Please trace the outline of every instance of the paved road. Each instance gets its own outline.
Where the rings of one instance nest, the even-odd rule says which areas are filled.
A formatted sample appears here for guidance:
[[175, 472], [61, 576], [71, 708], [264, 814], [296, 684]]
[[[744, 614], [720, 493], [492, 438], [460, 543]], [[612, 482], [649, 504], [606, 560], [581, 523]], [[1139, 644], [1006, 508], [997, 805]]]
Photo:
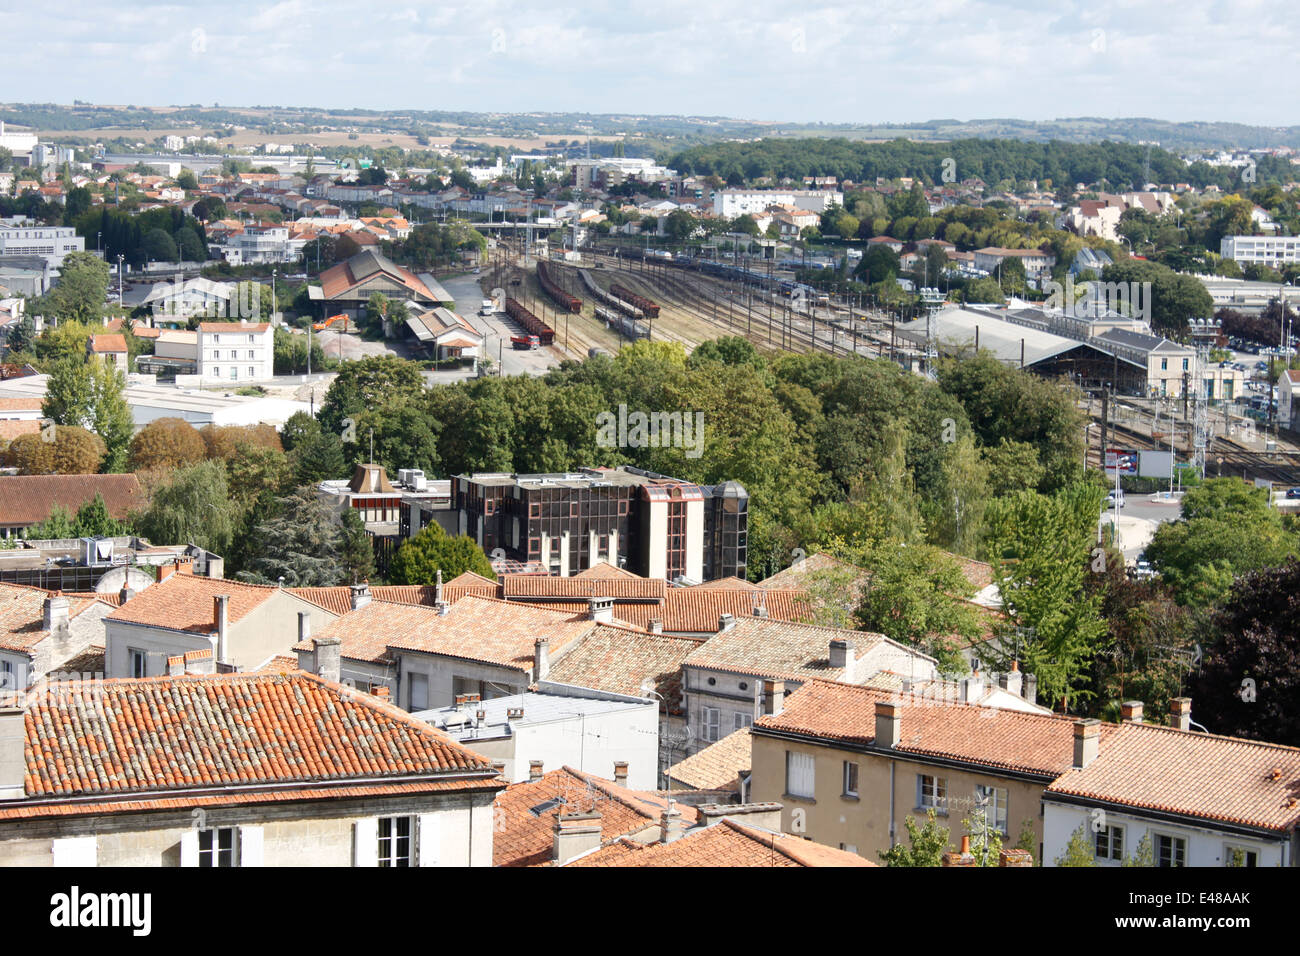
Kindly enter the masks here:
[[[550, 368], [559, 364], [559, 357], [551, 348], [540, 348], [536, 350], [515, 350], [511, 348], [510, 338], [521, 333], [521, 329], [504, 313], [482, 316], [478, 314], [482, 301], [490, 296], [491, 291], [480, 288], [480, 276], [466, 275], [441, 281], [455, 300], [457, 312], [464, 317], [479, 331], [485, 335], [485, 352], [492, 360], [493, 364], [502, 366], [506, 375], [542, 375]], [[443, 373], [438, 373], [441, 382]]]
[[[1126, 495], [1125, 506], [1121, 509], [1119, 522], [1120, 542], [1127, 564], [1133, 564], [1150, 541], [1160, 523], [1176, 520], [1181, 514], [1181, 503], [1162, 500], [1155, 495]], [[1113, 522], [1114, 512], [1112, 508], [1103, 514], [1101, 519], [1104, 526], [1109, 527]]]

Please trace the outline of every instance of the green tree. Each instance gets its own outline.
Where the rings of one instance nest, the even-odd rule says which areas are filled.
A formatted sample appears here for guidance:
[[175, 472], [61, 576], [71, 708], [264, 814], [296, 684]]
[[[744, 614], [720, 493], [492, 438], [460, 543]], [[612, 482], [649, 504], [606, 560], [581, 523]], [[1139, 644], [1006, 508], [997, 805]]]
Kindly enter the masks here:
[[161, 543], [190, 543], [218, 554], [226, 554], [229, 550], [237, 523], [236, 507], [230, 500], [225, 468], [221, 461], [200, 461], [196, 464], [180, 468], [173, 473], [170, 482], [155, 490], [147, 507], [136, 522], [139, 532], [150, 541]]
[[161, 228], [154, 228], [145, 233], [142, 238], [142, 250], [147, 260], [158, 262], [179, 262], [179, 253], [177, 245], [173, 237], [165, 230]]
[[348, 509], [343, 513], [340, 537], [340, 560], [344, 583], [356, 583], [369, 580], [375, 573], [374, 554], [371, 539], [358, 512], [353, 509]]
[[106, 454], [101, 466], [104, 472], [115, 473], [124, 470], [127, 461], [134, 430], [134, 420], [125, 397], [126, 379], [123, 373], [108, 362], [91, 362], [90, 382], [90, 427], [103, 441], [106, 447]]
[[91, 252], [72, 252], [65, 257], [59, 271], [59, 279], [52, 289], [43, 297], [43, 308], [61, 320], [70, 320], [82, 323], [99, 323], [105, 305], [110, 273], [108, 264]]
[[444, 581], [470, 570], [494, 581], [496, 577], [490, 562], [481, 548], [468, 536], [449, 537], [436, 523], [427, 526], [399, 547], [390, 565], [389, 578], [394, 584], [414, 584], [429, 585], [435, 583], [437, 571], [441, 570]]
[[937, 823], [935, 809], [929, 809], [925, 825], [920, 827], [912, 815], [905, 816], [904, 823], [909, 837], [910, 847], [897, 842], [888, 850], [878, 854], [887, 867], [941, 867], [943, 853], [947, 851], [950, 841], [949, 829]]
[[239, 579], [253, 583], [272, 584], [282, 580], [287, 587], [331, 586], [343, 582], [344, 576], [341, 560], [341, 528], [333, 512], [316, 494], [312, 487], [305, 486], [278, 500], [277, 511], [253, 527], [251, 555], [244, 570], [238, 573]]
[[73, 537], [112, 537], [129, 534], [129, 524], [112, 519], [101, 494], [97, 493], [93, 499], [85, 503], [78, 509], [73, 522]]
[[23, 537], [29, 541], [54, 540], [66, 540], [78, 537], [75, 527], [73, 518], [66, 509], [59, 505], [53, 505], [49, 517], [44, 521], [31, 526], [23, 532]]
[[1062, 855], [1055, 860], [1055, 867], [1096, 867], [1096, 862], [1094, 857], [1095, 849], [1085, 824], [1081, 824], [1079, 828], [1073, 833]]
[[9, 332], [6, 342], [8, 354], [31, 352], [36, 338], [35, 323], [31, 316], [24, 314], [22, 318], [17, 322]]
[[424, 391], [424, 382], [418, 366], [411, 362], [391, 355], [364, 358], [344, 363], [327, 391], [318, 416], [322, 429], [341, 435], [344, 428], [343, 419], [351, 417], [355, 420], [362, 412], [389, 403], [401, 403], [417, 399]]
[[1133, 855], [1123, 858], [1122, 867], [1155, 867], [1154, 853], [1150, 833], [1146, 832], [1139, 842]]
[[324, 480], [345, 477], [347, 466], [345, 459], [343, 442], [336, 433], [323, 430], [307, 434], [295, 444], [289, 459], [294, 471], [294, 480], [299, 485], [316, 484]]

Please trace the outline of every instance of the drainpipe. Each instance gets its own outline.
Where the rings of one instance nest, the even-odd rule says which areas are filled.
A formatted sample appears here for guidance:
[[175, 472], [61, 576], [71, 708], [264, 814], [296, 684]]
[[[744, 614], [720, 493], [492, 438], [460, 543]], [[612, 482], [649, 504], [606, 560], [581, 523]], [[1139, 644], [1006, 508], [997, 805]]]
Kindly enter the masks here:
[[896, 761], [891, 760], [890, 765], [890, 796], [889, 827], [890, 847], [894, 845], [896, 832], [895, 823], [895, 777]]

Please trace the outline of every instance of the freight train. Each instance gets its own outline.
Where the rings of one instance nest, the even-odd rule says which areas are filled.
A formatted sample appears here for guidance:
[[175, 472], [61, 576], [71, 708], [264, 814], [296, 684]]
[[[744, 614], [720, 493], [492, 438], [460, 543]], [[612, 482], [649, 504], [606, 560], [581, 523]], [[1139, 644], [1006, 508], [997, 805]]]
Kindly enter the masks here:
[[655, 319], [659, 317], [660, 306], [653, 301], [628, 290], [617, 284], [611, 284], [610, 291], [619, 298], [624, 300], [640, 310], [646, 318]]
[[555, 304], [558, 309], [571, 313], [577, 313], [581, 311], [582, 301], [565, 291], [551, 276], [546, 263], [539, 261], [537, 267], [537, 276], [542, 289]]
[[641, 319], [645, 317], [642, 310], [602, 289], [594, 282], [585, 270], [579, 270], [579, 274], [587, 290], [592, 296], [613, 309], [633, 319]]
[[649, 327], [646, 323], [621, 314], [611, 309], [598, 306], [594, 308], [596, 317], [606, 322], [608, 326], [616, 330], [625, 337], [633, 340], [650, 337]]
[[507, 314], [522, 326], [526, 332], [537, 337], [541, 345], [548, 346], [553, 344], [555, 334], [553, 329], [515, 299], [507, 298], [505, 304]]

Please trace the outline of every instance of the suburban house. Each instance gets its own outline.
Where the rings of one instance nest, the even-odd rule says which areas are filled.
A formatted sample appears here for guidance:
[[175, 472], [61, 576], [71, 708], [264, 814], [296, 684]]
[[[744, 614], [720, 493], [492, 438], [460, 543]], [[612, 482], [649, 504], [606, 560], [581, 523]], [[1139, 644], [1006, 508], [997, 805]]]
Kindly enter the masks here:
[[682, 679], [687, 725], [693, 730], [687, 749], [688, 755], [753, 722], [779, 705], [780, 696], [810, 680], [839, 681], [849, 684], [863, 684], [886, 673], [911, 681], [931, 681], [938, 677], [935, 659], [878, 634], [751, 617], [722, 619], [720, 630], [683, 660]]
[[480, 358], [485, 337], [463, 317], [447, 308], [440, 306], [429, 310], [422, 311], [407, 320], [407, 328], [419, 344], [437, 360], [467, 357]]
[[782, 829], [871, 858], [907, 838], [903, 819], [910, 815], [922, 822], [930, 809], [957, 839], [967, 818], [1002, 834], [1005, 843], [1012, 844], [1025, 829], [1032, 829], [1034, 853], [1042, 855], [1043, 823], [1039, 810], [1044, 790], [1072, 765], [1076, 721], [1066, 717], [981, 706], [826, 681], [810, 681], [753, 723], [750, 800], [784, 802]]
[[1295, 867], [1300, 836], [1300, 748], [1191, 731], [1191, 698], [1175, 698], [1171, 710], [1172, 727], [1143, 723], [1141, 702], [1124, 703], [1124, 722], [1099, 736], [1095, 726], [1077, 730], [1076, 759], [1043, 794], [1044, 862], [1049, 864], [1063, 854], [1073, 835], [1082, 828], [1098, 866], [1117, 866], [1134, 855], [1145, 836], [1157, 867]]
[[[131, 598], [105, 618], [106, 665], [108, 677], [151, 677], [166, 673], [166, 659], [192, 651], [213, 651], [218, 668], [254, 670], [276, 655], [289, 653], [302, 634], [321, 629], [340, 615], [280, 587], [248, 584], [219, 578], [201, 577], [181, 570]], [[358, 600], [366, 600], [365, 585], [357, 585]]]
[[92, 334], [87, 341], [87, 352], [89, 357], [96, 358], [108, 363], [115, 369], [124, 373], [129, 370], [128, 365], [128, 349], [124, 335], [120, 333], [107, 333], [103, 334]]
[[68, 663], [96, 645], [102, 650], [104, 630], [103, 620], [117, 605], [98, 596], [71, 596], [20, 585], [0, 583], [0, 699], [8, 698], [10, 692], [22, 691], [55, 672], [69, 670]]
[[22, 536], [26, 529], [49, 518], [55, 505], [73, 514], [97, 495], [102, 496], [110, 516], [118, 521], [127, 518], [128, 512], [143, 507], [145, 497], [135, 474], [53, 475], [0, 476], [0, 535], [7, 537]]
[[269, 323], [240, 322], [201, 322], [198, 328], [197, 347], [197, 374], [204, 379], [225, 382], [270, 380], [274, 375], [273, 326]]
[[1027, 276], [1035, 276], [1048, 270], [1055, 265], [1055, 257], [1051, 254], [1038, 249], [1009, 249], [998, 247], [987, 247], [975, 251], [974, 266], [979, 270], [989, 273], [994, 273], [1000, 263], [1008, 259], [1018, 259], [1023, 265]]
[[372, 696], [310, 674], [181, 674], [143, 679], [61, 683], [23, 708], [0, 708], [0, 864], [11, 866], [146, 866], [488, 866], [493, 858], [493, 798], [503, 785], [490, 763], [436, 730]]

